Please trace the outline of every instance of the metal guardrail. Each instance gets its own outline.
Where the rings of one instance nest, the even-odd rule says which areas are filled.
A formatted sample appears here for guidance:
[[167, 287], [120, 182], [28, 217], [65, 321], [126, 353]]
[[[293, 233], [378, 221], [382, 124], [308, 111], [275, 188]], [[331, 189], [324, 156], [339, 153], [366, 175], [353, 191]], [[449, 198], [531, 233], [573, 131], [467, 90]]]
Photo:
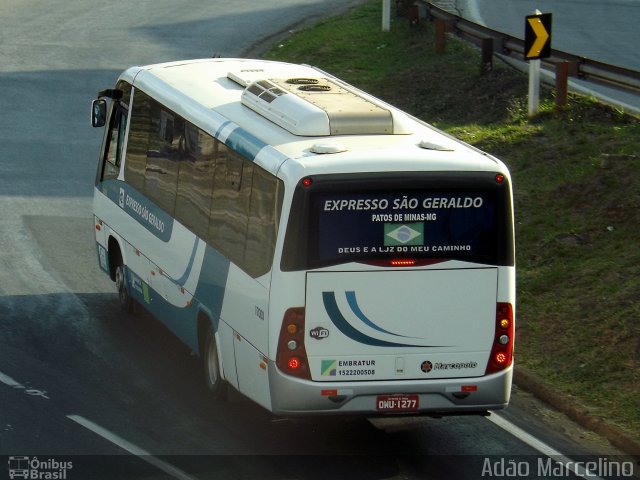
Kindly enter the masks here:
[[[427, 0], [420, 0], [421, 5], [426, 9], [426, 17], [444, 23], [444, 30], [452, 33], [483, 48], [483, 62], [494, 53], [517, 58], [523, 61], [524, 53], [524, 41], [510, 35], [481, 26], [436, 6]], [[568, 65], [568, 75], [583, 80], [603, 85], [627, 92], [634, 93], [640, 93], [640, 72], [596, 61], [562, 51], [552, 49], [550, 57], [543, 60], [543, 64], [555, 68], [560, 64]], [[409, 15], [418, 15], [422, 16], [424, 12], [415, 11]]]

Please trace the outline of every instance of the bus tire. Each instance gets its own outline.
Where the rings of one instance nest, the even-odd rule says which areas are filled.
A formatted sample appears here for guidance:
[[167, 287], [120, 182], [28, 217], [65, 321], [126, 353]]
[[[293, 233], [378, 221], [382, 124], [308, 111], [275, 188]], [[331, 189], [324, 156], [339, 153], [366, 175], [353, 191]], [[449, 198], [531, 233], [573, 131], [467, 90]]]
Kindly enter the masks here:
[[123, 312], [129, 314], [135, 314], [135, 301], [130, 295], [126, 285], [125, 276], [125, 266], [121, 264], [116, 267], [115, 281], [118, 294], [118, 298], [120, 307]]
[[205, 384], [207, 390], [213, 399], [221, 401], [226, 400], [227, 396], [227, 385], [221, 375], [217, 346], [214, 333], [212, 328], [208, 328], [204, 341], [204, 346], [202, 354], [202, 358]]

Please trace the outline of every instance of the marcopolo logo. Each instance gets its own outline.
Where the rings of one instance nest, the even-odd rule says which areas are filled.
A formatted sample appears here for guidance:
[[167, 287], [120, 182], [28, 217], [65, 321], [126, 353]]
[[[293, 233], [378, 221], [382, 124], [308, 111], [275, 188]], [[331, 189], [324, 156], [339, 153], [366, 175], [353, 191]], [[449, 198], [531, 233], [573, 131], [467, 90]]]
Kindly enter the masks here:
[[8, 460], [8, 471], [10, 479], [20, 478], [24, 479], [43, 480], [67, 480], [67, 471], [73, 468], [72, 462], [68, 461], [60, 461], [51, 458], [41, 459], [37, 457], [19, 456], [10, 456]]
[[436, 362], [435, 364], [430, 361], [426, 360], [421, 363], [420, 368], [423, 373], [428, 373], [434, 370], [457, 370], [474, 369], [478, 366], [477, 362], [473, 361], [459, 362]]

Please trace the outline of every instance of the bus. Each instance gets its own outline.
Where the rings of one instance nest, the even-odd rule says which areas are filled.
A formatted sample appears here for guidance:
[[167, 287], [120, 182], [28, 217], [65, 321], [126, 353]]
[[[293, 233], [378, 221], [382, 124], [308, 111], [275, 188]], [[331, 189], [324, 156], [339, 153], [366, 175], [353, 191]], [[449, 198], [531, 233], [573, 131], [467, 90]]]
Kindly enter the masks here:
[[129, 68], [121, 74], [114, 87], [100, 92], [92, 102], [91, 125], [105, 128], [93, 198], [98, 266], [114, 281], [121, 308], [130, 313], [140, 306], [156, 317], [202, 359], [203, 378], [214, 399], [223, 399], [230, 386], [276, 415], [356, 414], [363, 415], [420, 414], [482, 414], [508, 405], [512, 383], [515, 309], [515, 276], [512, 183], [507, 167], [499, 160], [452, 137], [328, 73], [311, 66], [259, 60], [215, 58], [183, 61]]

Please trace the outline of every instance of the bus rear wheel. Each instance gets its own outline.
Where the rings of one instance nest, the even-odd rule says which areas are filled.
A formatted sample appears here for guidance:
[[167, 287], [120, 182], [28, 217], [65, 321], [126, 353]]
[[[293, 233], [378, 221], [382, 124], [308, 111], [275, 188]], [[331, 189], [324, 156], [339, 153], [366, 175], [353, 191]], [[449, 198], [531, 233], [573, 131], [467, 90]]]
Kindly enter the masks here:
[[130, 295], [126, 284], [125, 269], [124, 265], [120, 264], [116, 269], [115, 280], [116, 286], [118, 293], [119, 304], [122, 311], [125, 313], [131, 314], [135, 313], [135, 301]]
[[217, 400], [226, 400], [227, 396], [227, 385], [221, 376], [217, 345], [215, 339], [214, 331], [209, 327], [204, 340], [204, 346], [202, 354], [202, 358], [205, 381], [205, 386], [212, 397]]

